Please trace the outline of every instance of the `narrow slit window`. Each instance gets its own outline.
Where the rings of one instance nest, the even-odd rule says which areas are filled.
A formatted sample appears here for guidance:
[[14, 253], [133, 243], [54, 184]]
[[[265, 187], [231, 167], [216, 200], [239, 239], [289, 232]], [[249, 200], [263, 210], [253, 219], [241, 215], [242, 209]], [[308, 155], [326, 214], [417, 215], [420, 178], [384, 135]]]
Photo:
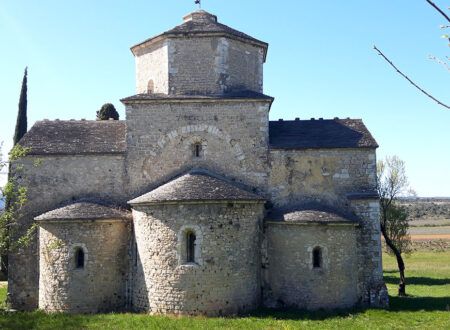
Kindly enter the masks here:
[[194, 143], [194, 157], [196, 158], [200, 158], [202, 153], [202, 145], [200, 143], [196, 143], [195, 145]]
[[189, 232], [187, 233], [186, 242], [187, 246], [186, 247], [186, 262], [190, 263], [194, 263], [195, 261], [195, 248], [196, 236], [193, 232]]
[[83, 269], [85, 265], [85, 254], [82, 248], [77, 248], [75, 252], [75, 268], [78, 269]]
[[321, 268], [322, 266], [322, 249], [319, 247], [315, 247], [313, 251], [313, 268]]

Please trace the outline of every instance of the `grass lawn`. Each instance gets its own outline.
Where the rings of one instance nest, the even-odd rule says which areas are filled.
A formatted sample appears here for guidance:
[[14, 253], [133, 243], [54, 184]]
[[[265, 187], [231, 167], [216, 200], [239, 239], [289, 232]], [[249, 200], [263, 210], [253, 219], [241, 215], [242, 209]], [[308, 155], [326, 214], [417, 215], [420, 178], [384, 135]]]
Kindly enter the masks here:
[[[73, 316], [60, 314], [48, 315], [42, 312], [20, 313], [0, 312], [0, 329], [188, 329], [210, 329], [214, 328], [231, 329], [348, 329], [450, 329], [450, 251], [440, 252], [431, 252], [419, 251], [407, 258], [406, 262], [408, 282], [407, 291], [410, 296], [403, 298], [396, 297], [396, 286], [398, 278], [395, 261], [392, 257], [384, 256], [385, 279], [391, 296], [391, 308], [387, 310], [359, 310], [335, 312], [321, 312], [315, 313], [261, 310], [244, 317], [220, 318], [157, 317], [144, 315], [128, 314], [79, 315]], [[5, 288], [0, 288], [0, 301], [7, 295]]]

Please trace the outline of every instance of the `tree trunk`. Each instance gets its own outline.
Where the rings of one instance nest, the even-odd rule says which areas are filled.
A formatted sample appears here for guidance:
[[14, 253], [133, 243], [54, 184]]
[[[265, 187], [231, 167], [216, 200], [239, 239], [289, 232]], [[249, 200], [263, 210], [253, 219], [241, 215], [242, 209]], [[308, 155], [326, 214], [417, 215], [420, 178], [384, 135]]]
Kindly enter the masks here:
[[399, 284], [398, 293], [399, 296], [406, 296], [406, 287], [405, 270], [405, 266], [401, 253], [387, 236], [384, 228], [381, 225], [381, 230], [386, 243], [388, 247], [392, 250], [395, 255], [397, 262], [398, 267], [400, 276], [400, 280]]

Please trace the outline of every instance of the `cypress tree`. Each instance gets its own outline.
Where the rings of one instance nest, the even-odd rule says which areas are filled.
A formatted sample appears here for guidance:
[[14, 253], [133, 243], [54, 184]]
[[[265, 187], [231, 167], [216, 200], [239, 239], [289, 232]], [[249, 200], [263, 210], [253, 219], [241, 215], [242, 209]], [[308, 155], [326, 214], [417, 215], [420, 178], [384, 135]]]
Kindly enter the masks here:
[[[16, 124], [15, 131], [13, 139], [13, 144], [16, 145], [22, 137], [26, 134], [27, 130], [27, 68], [26, 66], [24, 73], [21, 90], [19, 102], [18, 107], [18, 112]], [[0, 256], [0, 276], [3, 275], [3, 277], [8, 276], [8, 254], [6, 253]], [[12, 201], [8, 198], [6, 198], [5, 205], [5, 211], [8, 211], [12, 205]], [[8, 183], [11, 179], [11, 172], [12, 168], [10, 163], [8, 167], [9, 168], [8, 175]], [[6, 235], [10, 235], [8, 228]], [[9, 241], [7, 244], [9, 249]]]
[[26, 66], [24, 73], [18, 108], [18, 113], [13, 141], [15, 146], [19, 141], [25, 134], [27, 131], [27, 68]]

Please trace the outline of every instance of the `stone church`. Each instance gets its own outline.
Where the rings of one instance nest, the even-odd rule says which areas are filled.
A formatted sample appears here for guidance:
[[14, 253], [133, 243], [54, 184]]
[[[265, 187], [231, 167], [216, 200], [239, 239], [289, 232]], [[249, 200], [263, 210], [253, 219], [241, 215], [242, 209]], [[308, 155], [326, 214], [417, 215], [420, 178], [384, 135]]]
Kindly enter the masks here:
[[51, 312], [91, 313], [117, 311], [132, 311], [156, 314], [225, 315], [248, 312], [259, 307], [308, 309], [312, 310], [387, 305], [387, 293], [382, 274], [378, 197], [376, 193], [376, 142], [360, 119], [268, 120], [273, 98], [263, 93], [263, 66], [267, 58], [268, 44], [220, 23], [214, 15], [201, 10], [185, 15], [183, 24], [131, 47], [136, 63], [136, 94], [121, 100], [126, 108], [126, 119], [121, 121], [57, 120], [38, 121], [19, 143], [30, 149], [28, 156], [15, 163], [25, 166], [23, 179], [29, 188], [29, 200], [20, 219], [22, 233], [34, 223], [38, 225], [38, 234], [31, 246], [9, 255], [9, 298], [13, 307], [22, 310], [40, 309]]

